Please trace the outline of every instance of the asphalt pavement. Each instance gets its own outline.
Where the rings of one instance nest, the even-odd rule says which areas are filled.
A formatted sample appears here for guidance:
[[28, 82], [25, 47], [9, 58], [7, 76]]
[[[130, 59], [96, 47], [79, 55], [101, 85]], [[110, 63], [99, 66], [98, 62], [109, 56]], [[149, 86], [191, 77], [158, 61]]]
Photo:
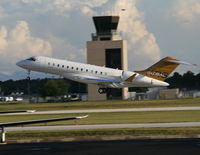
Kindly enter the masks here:
[[185, 155], [200, 155], [200, 139], [153, 139], [155, 140], [149, 139], [144, 140], [131, 140], [99, 141], [95, 141], [73, 142], [62, 142], [40, 143], [21, 143], [9, 144], [0, 146], [0, 155], [11, 155], [15, 154], [22, 155], [44, 155], [42, 154], [49, 155], [67, 155], [65, 154], [74, 155], [130, 155]]
[[28, 131], [41, 130], [45, 131], [52, 130], [75, 130], [92, 129], [103, 129], [126, 128], [133, 128], [154, 127], [187, 127], [200, 126], [200, 122], [180, 122], [178, 123], [147, 123], [129, 124], [106, 124], [88, 125], [73, 125], [59, 126], [61, 125], [55, 126], [38, 126], [20, 127], [10, 127], [6, 128], [6, 131]]
[[38, 115], [39, 114], [63, 114], [80, 113], [98, 113], [115, 112], [145, 112], [162, 111], [196, 111], [200, 110], [200, 107], [165, 107], [161, 108], [133, 108], [117, 109], [96, 109], [80, 110], [63, 110], [47, 111], [35, 111], [34, 113], [34, 109], [32, 112], [26, 113], [4, 114], [0, 114], [3, 115], [19, 115], [34, 114]]

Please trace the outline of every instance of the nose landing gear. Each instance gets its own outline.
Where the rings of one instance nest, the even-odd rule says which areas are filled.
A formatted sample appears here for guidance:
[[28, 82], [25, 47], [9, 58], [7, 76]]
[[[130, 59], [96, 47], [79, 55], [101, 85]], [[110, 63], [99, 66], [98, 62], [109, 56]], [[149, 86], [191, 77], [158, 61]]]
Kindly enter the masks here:
[[29, 98], [29, 104], [31, 100], [30, 93], [30, 70], [28, 70], [27, 75], [27, 90]]

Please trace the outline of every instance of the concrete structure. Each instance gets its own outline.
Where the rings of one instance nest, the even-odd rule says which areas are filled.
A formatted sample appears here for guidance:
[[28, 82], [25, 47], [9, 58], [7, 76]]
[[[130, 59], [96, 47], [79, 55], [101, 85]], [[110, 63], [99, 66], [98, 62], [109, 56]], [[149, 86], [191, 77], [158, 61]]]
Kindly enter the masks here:
[[160, 99], [174, 99], [178, 98], [179, 94], [179, 89], [163, 89], [165, 90], [160, 90], [159, 93]]
[[[96, 65], [109, 67], [112, 68], [116, 68], [126, 70], [128, 69], [127, 47], [127, 43], [126, 41], [121, 39], [120, 35], [118, 35], [117, 30], [118, 23], [119, 19], [119, 16], [96, 16], [98, 17], [93, 17], [94, 25], [95, 23], [96, 33], [92, 34], [92, 41], [88, 41], [87, 44], [87, 63]], [[128, 88], [118, 89], [109, 89], [108, 93], [106, 94], [99, 94], [98, 91], [99, 87], [95, 85], [90, 84], [89, 86], [88, 84], [88, 100], [96, 100], [117, 99], [128, 99], [129, 95], [128, 92]]]

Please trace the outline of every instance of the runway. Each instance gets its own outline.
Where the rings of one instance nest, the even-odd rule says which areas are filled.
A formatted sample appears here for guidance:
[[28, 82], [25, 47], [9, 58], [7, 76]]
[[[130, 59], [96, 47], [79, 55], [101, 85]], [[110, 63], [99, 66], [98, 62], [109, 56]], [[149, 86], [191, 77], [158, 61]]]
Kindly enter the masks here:
[[197, 137], [197, 139], [156, 139], [134, 140], [124, 140], [104, 141], [70, 142], [61, 142], [39, 143], [17, 143], [5, 145], [0, 147], [0, 151], [2, 155], [18, 154], [23, 155], [37, 155], [41, 154], [56, 155], [64, 155], [68, 154], [73, 155], [114, 155], [120, 155], [124, 154], [129, 155], [167, 155], [175, 155], [179, 154], [184, 155], [200, 155], [200, 141]]
[[189, 127], [200, 126], [200, 122], [180, 122], [178, 123], [148, 123], [130, 124], [106, 124], [88, 125], [78, 125], [54, 126], [40, 126], [22, 127], [10, 127], [6, 128], [6, 131], [33, 131], [37, 130], [41, 131], [58, 130], [77, 130], [94, 129], [112, 129], [129, 128], [141, 128], [162, 127]]
[[0, 114], [3, 115], [22, 115], [31, 114], [35, 115], [42, 114], [63, 114], [80, 113], [98, 113], [115, 112], [145, 112], [162, 111], [196, 111], [200, 110], [200, 107], [165, 107], [163, 108], [134, 108], [118, 109], [97, 109], [81, 110], [63, 110], [47, 111], [40, 111], [25, 113], [6, 114]]

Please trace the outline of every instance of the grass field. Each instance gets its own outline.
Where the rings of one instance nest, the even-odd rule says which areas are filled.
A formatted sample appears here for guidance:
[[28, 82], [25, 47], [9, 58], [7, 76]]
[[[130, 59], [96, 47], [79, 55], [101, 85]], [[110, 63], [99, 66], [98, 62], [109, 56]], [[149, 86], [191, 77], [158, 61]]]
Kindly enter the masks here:
[[[198, 111], [163, 111], [161, 112], [125, 112], [105, 113], [89, 113], [89, 117], [81, 120], [77, 120], [76, 122], [80, 124], [116, 124], [137, 123], [151, 123], [172, 122], [199, 122], [200, 120], [200, 112]], [[56, 115], [25, 115], [5, 116], [0, 116], [0, 122], [12, 122], [16, 121], [33, 120], [39, 119], [56, 118], [63, 117], [76, 116], [80, 116], [84, 114], [58, 114]], [[48, 125], [58, 125], [75, 124], [75, 121], [65, 121], [48, 123]], [[40, 124], [43, 125], [45, 124]]]
[[155, 100], [135, 101], [108, 101], [88, 102], [75, 102], [55, 103], [37, 103], [31, 104], [11, 103], [0, 103], [0, 111], [9, 110], [68, 110], [77, 109], [75, 110], [82, 109], [102, 109], [106, 108], [110, 109], [117, 108], [138, 108], [157, 107], [177, 107], [196, 106], [200, 106], [200, 98], [194, 98], [196, 99], [190, 98], [189, 99], [185, 99], [167, 100]]
[[71, 138], [71, 137], [75, 138], [94, 137], [100, 138], [101, 137], [120, 136], [157, 136], [176, 135], [192, 135], [194, 136], [199, 134], [200, 132], [200, 127], [183, 127], [179, 128], [145, 128], [125, 129], [106, 129], [86, 130], [78, 130], [72, 131], [74, 130], [62, 131], [31, 131], [15, 132], [11, 132], [7, 133], [7, 139], [9, 140], [18, 139], [28, 139], [47, 138]]
[[[190, 99], [166, 100], [135, 101], [114, 101], [92, 102], [77, 102], [55, 103], [26, 104], [14, 103], [0, 103], [0, 111], [9, 110], [40, 110], [63, 110], [96, 109], [123, 108], [136, 108], [159, 107], [185, 107], [200, 106], [200, 98]], [[200, 122], [200, 111], [160, 111], [153, 112], [124, 112], [102, 113], [88, 113], [90, 117], [80, 120], [76, 121], [66, 121], [49, 123], [45, 125], [63, 125], [76, 124], [78, 121], [78, 124], [109, 124], [142, 123], [150, 123], [173, 122]], [[110, 129], [88, 130], [66, 131], [50, 131], [46, 132], [42, 131], [10, 132], [7, 134], [8, 139], [21, 139], [57, 137], [73, 137], [104, 136], [133, 136], [166, 135], [183, 135], [200, 134], [200, 127], [186, 127], [184, 128], [149, 128], [127, 129]], [[72, 116], [87, 115], [85, 114], [50, 114], [34, 115], [31, 114], [27, 115], [0, 115], [0, 122], [10, 122], [41, 119], [52, 118], [67, 117]], [[38, 125], [43, 125], [45, 124], [35, 124]]]

